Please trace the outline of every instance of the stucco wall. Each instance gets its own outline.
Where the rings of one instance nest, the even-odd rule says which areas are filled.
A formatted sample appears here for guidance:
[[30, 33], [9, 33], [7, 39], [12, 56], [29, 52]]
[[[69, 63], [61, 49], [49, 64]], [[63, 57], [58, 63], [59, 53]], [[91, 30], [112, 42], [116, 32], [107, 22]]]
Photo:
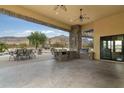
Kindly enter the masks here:
[[107, 36], [111, 35], [124, 34], [124, 12], [122, 13], [121, 13], [114, 15], [103, 18], [93, 22], [94, 23], [92, 23], [85, 25], [82, 26], [82, 29], [89, 29], [93, 28], [94, 30], [93, 37], [94, 35], [94, 47], [95, 57], [96, 59], [100, 59], [100, 36]]

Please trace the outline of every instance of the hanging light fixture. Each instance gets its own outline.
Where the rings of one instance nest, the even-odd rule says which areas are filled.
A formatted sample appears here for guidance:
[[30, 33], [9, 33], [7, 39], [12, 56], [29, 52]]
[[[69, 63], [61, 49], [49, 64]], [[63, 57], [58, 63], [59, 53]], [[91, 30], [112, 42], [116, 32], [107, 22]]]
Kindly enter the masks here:
[[54, 8], [55, 12], [56, 11], [60, 9], [65, 11], [66, 13], [67, 9], [65, 5], [56, 5]]
[[82, 22], [86, 19], [91, 19], [85, 15], [87, 14], [83, 14], [82, 10], [83, 11], [82, 7], [80, 10], [80, 14], [79, 17], [74, 20], [75, 21], [80, 20], [78, 21]]

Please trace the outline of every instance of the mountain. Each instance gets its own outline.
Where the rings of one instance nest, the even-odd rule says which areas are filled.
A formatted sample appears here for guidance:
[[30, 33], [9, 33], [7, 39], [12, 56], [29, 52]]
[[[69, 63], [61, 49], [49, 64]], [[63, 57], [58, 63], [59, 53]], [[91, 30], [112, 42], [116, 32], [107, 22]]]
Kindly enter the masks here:
[[22, 40], [27, 38], [25, 37], [0, 37], [0, 40], [6, 40], [4, 41], [9, 40], [16, 40], [14, 39]]
[[[28, 44], [29, 42], [27, 38], [25, 37], [0, 37], [0, 42], [3, 42], [9, 44], [17, 44], [24, 43]], [[47, 39], [50, 40], [52, 44], [57, 42], [58, 44], [58, 42], [61, 43], [66, 43], [64, 42], [68, 43], [69, 41], [68, 42], [69, 38], [69, 37], [62, 35], [58, 36], [57, 36], [50, 38]]]
[[7, 44], [17, 44], [24, 43], [28, 44], [28, 39], [25, 37], [0, 37], [0, 42], [3, 42]]
[[68, 36], [60, 35], [61, 36], [56, 36], [48, 39], [52, 40], [56, 40], [55, 39], [68, 41], [69, 37]]
[[63, 35], [59, 35], [61, 36], [55, 36], [49, 39], [61, 38], [61, 39], [66, 38], [66, 39], [70, 37]]

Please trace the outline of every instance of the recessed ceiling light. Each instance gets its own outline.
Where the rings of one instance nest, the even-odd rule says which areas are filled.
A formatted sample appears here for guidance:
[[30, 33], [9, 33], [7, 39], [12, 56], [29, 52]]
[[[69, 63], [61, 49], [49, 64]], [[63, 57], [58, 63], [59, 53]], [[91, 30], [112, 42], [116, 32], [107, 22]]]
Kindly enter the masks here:
[[55, 14], [58, 15], [60, 13], [56, 12]]
[[72, 18], [71, 20], [70, 18], [70, 22], [73, 22]]

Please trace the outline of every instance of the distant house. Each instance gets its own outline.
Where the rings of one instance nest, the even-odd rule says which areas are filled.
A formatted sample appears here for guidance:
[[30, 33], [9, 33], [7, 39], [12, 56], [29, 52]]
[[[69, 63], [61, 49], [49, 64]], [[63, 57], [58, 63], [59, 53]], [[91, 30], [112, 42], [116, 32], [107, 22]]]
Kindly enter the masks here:
[[59, 45], [63, 46], [64, 47], [68, 47], [69, 45], [69, 37], [62, 35], [58, 36], [56, 36], [48, 39], [46, 43], [48, 45], [53, 46], [58, 44]]

